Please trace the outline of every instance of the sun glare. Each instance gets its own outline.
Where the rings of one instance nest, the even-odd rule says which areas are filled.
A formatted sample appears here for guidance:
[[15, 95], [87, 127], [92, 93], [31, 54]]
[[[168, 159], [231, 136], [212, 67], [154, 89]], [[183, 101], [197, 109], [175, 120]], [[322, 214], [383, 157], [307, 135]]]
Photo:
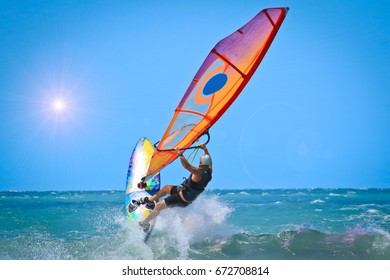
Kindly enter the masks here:
[[42, 96], [41, 110], [44, 115], [45, 120], [53, 124], [58, 125], [71, 125], [76, 119], [80, 117], [80, 107], [77, 107], [79, 103], [72, 91], [59, 87], [56, 88], [45, 90], [45, 96]]
[[62, 97], [54, 97], [48, 101], [46, 109], [48, 113], [48, 118], [57, 121], [62, 121], [60, 122], [66, 121], [73, 117], [73, 107], [72, 103], [73, 103], [71, 99]]
[[54, 110], [59, 113], [64, 111], [66, 108], [66, 104], [63, 100], [57, 99], [59, 100], [55, 100], [52, 105]]

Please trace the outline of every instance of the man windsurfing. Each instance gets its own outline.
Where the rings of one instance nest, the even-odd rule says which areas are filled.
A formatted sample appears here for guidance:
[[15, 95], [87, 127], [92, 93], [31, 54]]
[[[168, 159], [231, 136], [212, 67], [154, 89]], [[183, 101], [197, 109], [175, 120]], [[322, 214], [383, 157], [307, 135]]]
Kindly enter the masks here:
[[[132, 201], [135, 204], [145, 204], [145, 208], [153, 209], [150, 215], [143, 220], [139, 222], [144, 232], [148, 232], [150, 226], [149, 222], [157, 216], [160, 212], [162, 210], [169, 207], [185, 207], [192, 203], [204, 190], [212, 178], [212, 162], [211, 157], [205, 144], [201, 144], [199, 147], [204, 150], [204, 154], [200, 158], [200, 162], [198, 167], [192, 166], [178, 149], [177, 150], [182, 166], [192, 174], [179, 186], [166, 185], [154, 195], [149, 198], [148, 197], [144, 197], [139, 200]], [[168, 194], [170, 194], [168, 197], [160, 201], [156, 205], [155, 201]]]

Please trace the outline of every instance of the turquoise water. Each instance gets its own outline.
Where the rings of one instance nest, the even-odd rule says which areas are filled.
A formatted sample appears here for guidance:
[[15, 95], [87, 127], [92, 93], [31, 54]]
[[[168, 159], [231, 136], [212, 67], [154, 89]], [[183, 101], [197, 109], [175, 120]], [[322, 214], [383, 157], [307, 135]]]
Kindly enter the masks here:
[[124, 191], [68, 192], [0, 192], [0, 259], [179, 259], [376, 259], [390, 259], [390, 189], [280, 189], [270, 190], [252, 189], [250, 190], [208, 190], [190, 206], [184, 209], [175, 208], [164, 211], [157, 220], [156, 225], [147, 242], [143, 242], [138, 227], [131, 225], [124, 215]]

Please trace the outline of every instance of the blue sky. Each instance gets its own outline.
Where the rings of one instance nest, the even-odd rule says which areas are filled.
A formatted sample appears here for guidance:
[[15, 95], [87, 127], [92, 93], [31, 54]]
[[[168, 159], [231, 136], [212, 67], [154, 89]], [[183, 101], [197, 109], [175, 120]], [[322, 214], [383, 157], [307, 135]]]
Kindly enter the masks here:
[[[0, 11], [0, 190], [87, 190], [124, 189], [129, 158], [132, 150], [139, 138], [144, 136], [155, 142], [159, 140], [190, 81], [213, 46], [247, 22], [263, 8], [289, 6], [290, 11], [262, 64], [237, 100], [211, 130], [209, 149], [213, 157], [214, 169], [212, 188], [390, 187], [390, 78], [389, 44], [390, 40], [390, 4], [386, 1], [217, 1], [2, 1]], [[187, 173], [176, 161], [162, 172], [163, 184], [178, 184]], [[61, 114], [52, 108], [58, 98], [65, 104]]]

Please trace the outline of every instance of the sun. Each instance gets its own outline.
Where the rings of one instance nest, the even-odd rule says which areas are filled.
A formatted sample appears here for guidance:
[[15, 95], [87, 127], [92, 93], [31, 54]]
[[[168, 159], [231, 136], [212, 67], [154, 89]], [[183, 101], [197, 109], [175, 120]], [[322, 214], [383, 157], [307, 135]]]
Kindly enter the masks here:
[[73, 106], [71, 106], [72, 102], [68, 99], [70, 98], [58, 97], [54, 97], [47, 103], [48, 117], [56, 121], [61, 121], [61, 122], [69, 120], [69, 118], [73, 117]]
[[64, 112], [66, 109], [66, 102], [64, 100], [60, 99], [55, 99], [57, 100], [54, 100], [52, 104], [52, 108], [55, 112], [60, 113]]
[[40, 110], [45, 121], [54, 125], [59, 125], [63, 126], [68, 125], [72, 125], [76, 119], [80, 117], [80, 112], [81, 112], [78, 100], [76, 98], [75, 92], [61, 87], [56, 87], [52, 88], [47, 88], [43, 93], [42, 98], [40, 104]]

